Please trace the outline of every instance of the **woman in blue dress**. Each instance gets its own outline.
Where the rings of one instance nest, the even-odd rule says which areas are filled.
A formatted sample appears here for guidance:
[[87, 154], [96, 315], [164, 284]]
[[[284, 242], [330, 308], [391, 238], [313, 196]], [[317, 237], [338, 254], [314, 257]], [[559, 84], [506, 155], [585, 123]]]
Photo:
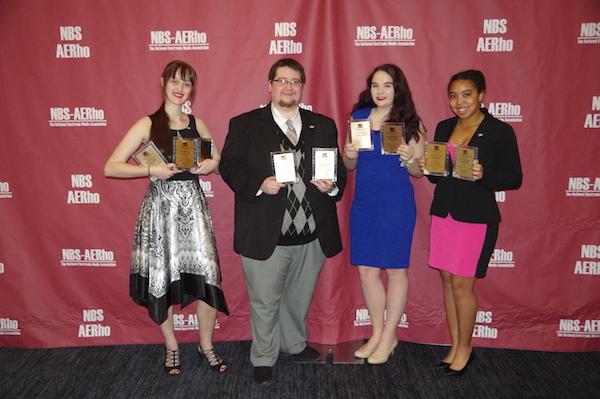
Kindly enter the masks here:
[[[423, 177], [416, 161], [423, 155], [425, 129], [416, 111], [405, 75], [399, 67], [391, 64], [384, 64], [375, 68], [367, 79], [367, 87], [359, 96], [352, 113], [352, 120], [369, 119], [372, 132], [373, 151], [361, 151], [348, 139], [343, 153], [344, 164], [348, 170], [357, 169], [355, 191], [350, 216], [351, 263], [358, 266], [363, 296], [372, 321], [372, 332], [368, 341], [354, 353], [356, 357], [367, 359], [368, 364], [385, 364], [397, 345], [396, 328], [402, 316], [407, 299], [408, 281], [407, 275], [416, 210], [412, 185], [408, 176]], [[403, 142], [396, 155], [382, 155], [380, 132], [382, 125], [389, 122], [404, 123]], [[387, 293], [380, 275], [381, 269], [385, 269], [388, 278]]]

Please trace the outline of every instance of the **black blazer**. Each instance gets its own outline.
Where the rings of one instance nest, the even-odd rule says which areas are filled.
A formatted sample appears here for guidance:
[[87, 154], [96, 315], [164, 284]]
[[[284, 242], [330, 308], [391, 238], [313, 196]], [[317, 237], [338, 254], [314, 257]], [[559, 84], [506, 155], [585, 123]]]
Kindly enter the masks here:
[[[478, 158], [484, 169], [482, 179], [474, 182], [457, 179], [450, 176], [445, 177], [427, 176], [432, 183], [437, 183], [431, 207], [430, 214], [445, 217], [450, 213], [454, 219], [465, 222], [480, 223], [495, 223], [500, 222], [501, 218], [495, 198], [494, 192], [504, 190], [520, 188], [522, 181], [522, 172], [516, 138], [511, 126], [497, 119], [488, 113], [487, 109], [482, 108], [485, 117], [467, 145], [478, 147]], [[459, 118], [455, 117], [443, 121], [437, 124], [434, 141], [447, 142]]]
[[[265, 107], [235, 117], [230, 120], [229, 129], [221, 156], [219, 171], [225, 182], [231, 187], [235, 194], [235, 217], [234, 250], [243, 256], [255, 259], [264, 260], [271, 256], [280, 237], [286, 202], [286, 190], [282, 189], [277, 195], [263, 194], [256, 196], [264, 179], [273, 175], [270, 152], [280, 150], [281, 130], [273, 119], [270, 103]], [[346, 172], [339, 149], [337, 165], [337, 186], [340, 192], [333, 197], [318, 190], [310, 181], [312, 174], [312, 147], [338, 148], [337, 129], [332, 119], [300, 108], [302, 124], [301, 137], [305, 154], [305, 175], [304, 180], [307, 188], [306, 197], [309, 201], [315, 218], [317, 232], [321, 247], [326, 256], [330, 257], [341, 251], [342, 247], [337, 216], [336, 203], [342, 196], [346, 182]]]

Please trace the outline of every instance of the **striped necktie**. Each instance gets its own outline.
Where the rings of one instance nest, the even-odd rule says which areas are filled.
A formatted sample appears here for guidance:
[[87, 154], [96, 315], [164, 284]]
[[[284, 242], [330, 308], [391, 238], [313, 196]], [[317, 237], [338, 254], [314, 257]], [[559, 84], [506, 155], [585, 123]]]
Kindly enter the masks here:
[[294, 146], [296, 146], [298, 142], [298, 136], [294, 127], [293, 124], [292, 120], [289, 119], [285, 122], [288, 128], [286, 132], [286, 135], [290, 140]]

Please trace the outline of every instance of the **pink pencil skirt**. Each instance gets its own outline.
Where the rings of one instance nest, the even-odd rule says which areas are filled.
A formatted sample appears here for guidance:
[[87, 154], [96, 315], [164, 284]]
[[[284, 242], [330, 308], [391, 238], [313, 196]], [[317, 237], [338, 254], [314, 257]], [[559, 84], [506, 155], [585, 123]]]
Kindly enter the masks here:
[[471, 277], [484, 278], [487, 271], [488, 264], [496, 242], [498, 231], [498, 224], [486, 224], [462, 222], [454, 219], [449, 214], [444, 218], [432, 215], [430, 242], [429, 266], [433, 268], [446, 271], [452, 274], [464, 277]]

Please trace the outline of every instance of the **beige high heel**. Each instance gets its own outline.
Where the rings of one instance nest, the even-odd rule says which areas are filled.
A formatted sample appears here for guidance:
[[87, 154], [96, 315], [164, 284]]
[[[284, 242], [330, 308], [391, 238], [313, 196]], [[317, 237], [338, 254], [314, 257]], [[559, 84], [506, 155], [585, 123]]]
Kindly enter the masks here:
[[364, 348], [368, 345], [366, 344], [362, 346], [354, 352], [354, 355], [356, 358], [365, 359], [369, 358], [373, 352], [366, 349]]
[[367, 363], [376, 365], [379, 364], [383, 364], [387, 362], [390, 356], [394, 353], [395, 349], [398, 344], [398, 340], [395, 340], [392, 344], [387, 354], [379, 355], [378, 355], [374, 353], [370, 355], [367, 359]]

